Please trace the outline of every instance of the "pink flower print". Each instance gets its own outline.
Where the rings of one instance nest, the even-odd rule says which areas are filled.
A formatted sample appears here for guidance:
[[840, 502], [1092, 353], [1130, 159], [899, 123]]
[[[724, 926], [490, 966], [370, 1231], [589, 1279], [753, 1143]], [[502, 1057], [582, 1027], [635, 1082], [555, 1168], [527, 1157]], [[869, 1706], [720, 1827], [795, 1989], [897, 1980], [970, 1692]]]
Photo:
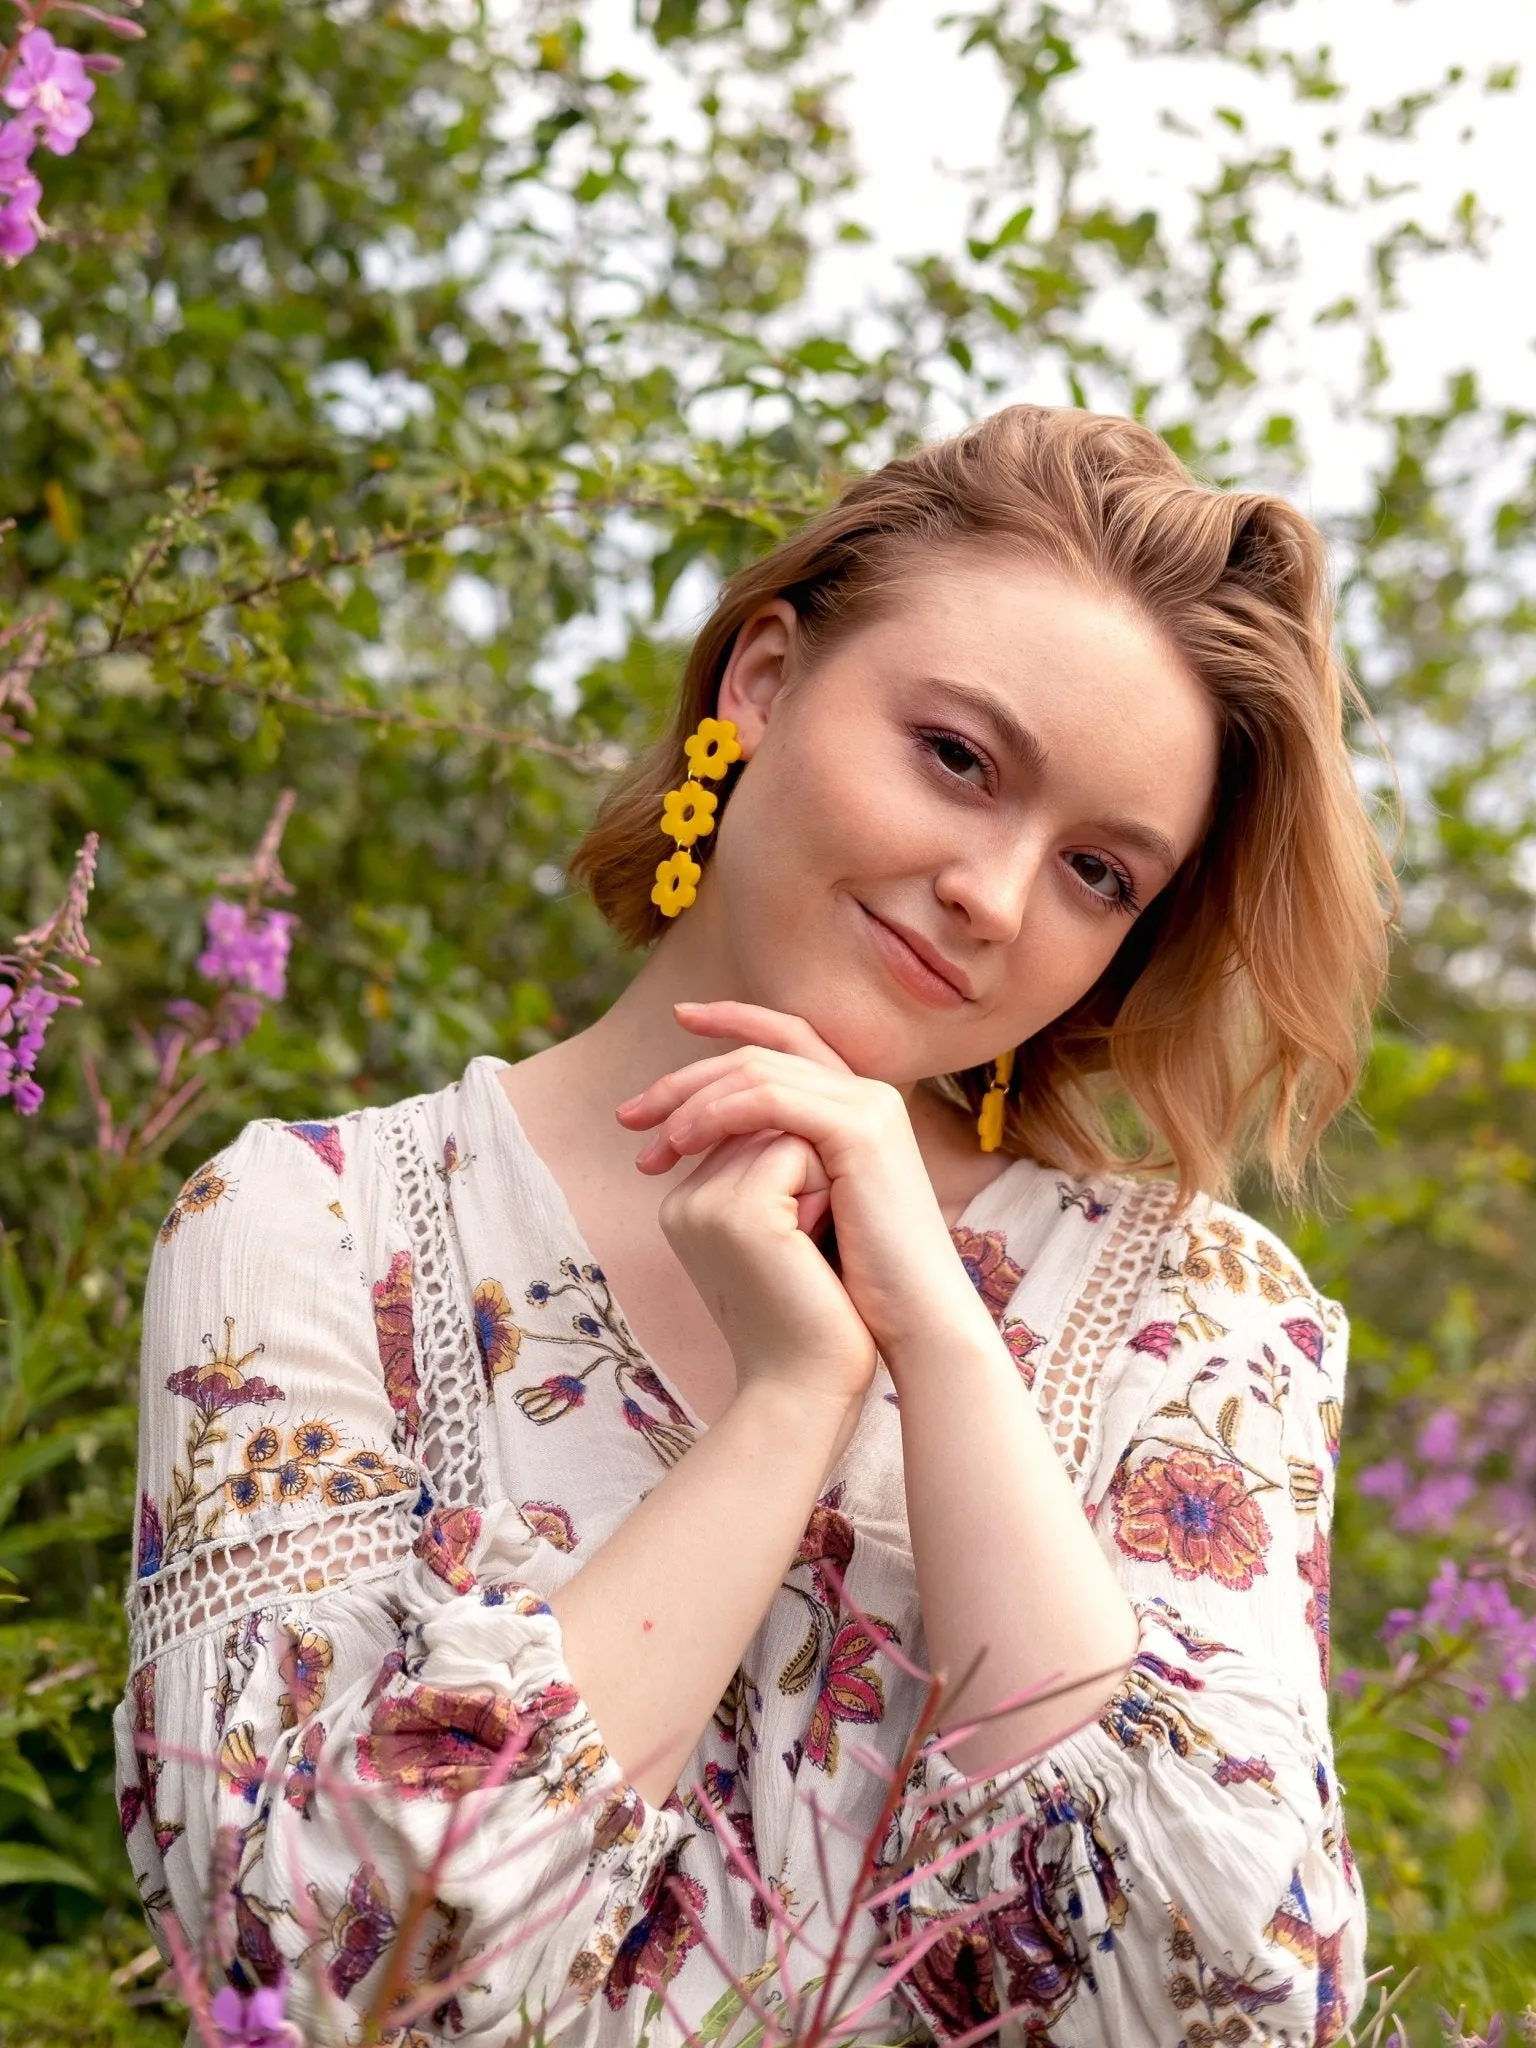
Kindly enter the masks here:
[[837, 1770], [839, 1759], [839, 1723], [870, 1725], [882, 1719], [886, 1705], [881, 1681], [866, 1660], [880, 1647], [877, 1638], [862, 1621], [849, 1621], [842, 1626], [833, 1641], [806, 1740], [805, 1755], [812, 1765], [832, 1775]]
[[529, 1421], [545, 1426], [584, 1403], [586, 1392], [585, 1383], [578, 1377], [567, 1375], [556, 1375], [534, 1387], [518, 1389], [513, 1398]]
[[339, 1178], [344, 1173], [345, 1159], [339, 1132], [334, 1124], [319, 1122], [294, 1122], [284, 1126], [286, 1131], [307, 1145]]
[[794, 1566], [810, 1566], [815, 1598], [834, 1615], [840, 1610], [843, 1580], [854, 1553], [855, 1535], [852, 1523], [841, 1511], [842, 1485], [836, 1485], [817, 1502], [797, 1549]]
[[1324, 1346], [1324, 1333], [1320, 1325], [1311, 1318], [1299, 1317], [1285, 1321], [1281, 1326], [1294, 1345], [1315, 1365], [1321, 1364]]
[[1177, 1579], [1191, 1580], [1207, 1576], [1232, 1589], [1247, 1589], [1265, 1570], [1263, 1558], [1272, 1539], [1260, 1507], [1245, 1488], [1240, 1470], [1202, 1449], [1180, 1448], [1167, 1457], [1152, 1457], [1130, 1474], [1120, 1471], [1112, 1484], [1118, 1546], [1129, 1557], [1167, 1565]]
[[327, 1969], [330, 1988], [338, 1999], [346, 1999], [374, 1966], [396, 1927], [388, 1896], [372, 1865], [365, 1863], [355, 1872], [349, 1884], [345, 1901], [328, 1930], [333, 1953]]
[[1145, 1325], [1128, 1340], [1128, 1348], [1135, 1353], [1152, 1355], [1165, 1363], [1180, 1340], [1177, 1325], [1170, 1321], [1159, 1321]]
[[93, 124], [89, 104], [96, 86], [77, 51], [59, 46], [49, 32], [41, 28], [28, 30], [18, 41], [15, 63], [0, 96], [6, 105], [36, 128], [44, 145], [56, 155], [68, 155]]
[[235, 1318], [224, 1318], [224, 1349], [216, 1353], [211, 1336], [203, 1337], [211, 1356], [204, 1364], [186, 1367], [168, 1376], [165, 1387], [171, 1394], [190, 1400], [205, 1419], [240, 1405], [268, 1403], [285, 1400], [282, 1390], [256, 1376], [246, 1376], [245, 1367], [265, 1349], [262, 1343], [236, 1358], [233, 1340]]
[[156, 1505], [146, 1492], [140, 1496], [140, 1511], [137, 1544], [136, 1576], [143, 1578], [153, 1576], [161, 1568], [164, 1552], [164, 1537], [162, 1520]]
[[551, 1726], [579, 1706], [579, 1696], [572, 1686], [553, 1683], [520, 1707], [508, 1694], [490, 1685], [463, 1689], [421, 1684], [377, 1701], [366, 1733], [356, 1740], [358, 1776], [364, 1781], [391, 1785], [406, 1796], [457, 1799], [480, 1785], [496, 1760], [510, 1746], [515, 1752], [509, 1776], [524, 1777], [544, 1768], [553, 1745]]
[[435, 1509], [428, 1516], [415, 1545], [415, 1554], [457, 1594], [473, 1590], [477, 1582], [468, 1560], [481, 1534], [482, 1519], [478, 1511], [467, 1506], [448, 1509]]
[[641, 1435], [663, 1463], [669, 1466], [676, 1463], [691, 1446], [693, 1440], [691, 1431], [663, 1421], [652, 1415], [630, 1397], [624, 1397], [621, 1410], [627, 1425]]
[[[515, 1321], [510, 1300], [502, 1284], [492, 1277], [479, 1282], [473, 1293], [474, 1335], [488, 1392], [494, 1389], [494, 1379], [515, 1368], [523, 1334]], [[533, 1416], [534, 1420], [553, 1420], [552, 1416]]]
[[243, 1722], [225, 1736], [219, 1751], [218, 1762], [221, 1783], [227, 1792], [254, 1806], [261, 1792], [268, 1760], [256, 1750], [254, 1726]]
[[1021, 1320], [1011, 1319], [1001, 1326], [1006, 1347], [1020, 1373], [1026, 1388], [1033, 1390], [1039, 1362], [1032, 1355], [1046, 1340]]
[[1305, 1619], [1317, 1645], [1322, 1682], [1326, 1688], [1329, 1680], [1331, 1599], [1330, 1584], [1330, 1551], [1328, 1541], [1314, 1523], [1312, 1543], [1308, 1551], [1299, 1555], [1297, 1561], [1299, 1575], [1309, 1590]]
[[411, 1254], [399, 1249], [393, 1254], [387, 1276], [371, 1286], [376, 1342], [389, 1404], [399, 1420], [399, 1440], [404, 1446], [414, 1443], [420, 1424], [419, 1382], [415, 1360]]
[[543, 1501], [526, 1501], [521, 1504], [520, 1511], [531, 1530], [554, 1548], [565, 1553], [574, 1552], [579, 1542], [570, 1514], [556, 1503]]
[[304, 1820], [311, 1817], [317, 1789], [318, 1765], [326, 1738], [325, 1726], [317, 1719], [308, 1723], [301, 1743], [296, 1751], [290, 1749], [290, 1768], [284, 1787], [284, 1799]]
[[1002, 1231], [979, 1232], [960, 1226], [949, 1233], [969, 1277], [994, 1320], [998, 1319], [1024, 1276], [1023, 1269], [1008, 1256], [1006, 1237]]
[[311, 1627], [298, 1628], [285, 1624], [288, 1642], [279, 1659], [279, 1667], [286, 1689], [280, 1708], [281, 1726], [292, 1728], [310, 1719], [323, 1702], [333, 1660], [333, 1646], [327, 1637]]
[[669, 1868], [664, 1871], [652, 1905], [629, 1930], [606, 1977], [603, 1993], [611, 2009], [621, 2010], [635, 1985], [659, 1994], [672, 1979], [699, 1938], [695, 1922], [703, 1913], [708, 1899], [703, 1887], [694, 1879]]

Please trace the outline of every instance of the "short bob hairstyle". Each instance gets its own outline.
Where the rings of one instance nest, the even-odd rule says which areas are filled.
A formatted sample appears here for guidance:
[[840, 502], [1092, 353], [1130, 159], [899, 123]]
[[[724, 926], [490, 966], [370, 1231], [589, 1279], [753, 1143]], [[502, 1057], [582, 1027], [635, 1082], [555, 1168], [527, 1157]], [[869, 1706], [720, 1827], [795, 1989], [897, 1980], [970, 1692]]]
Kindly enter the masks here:
[[[831, 507], [728, 581], [689, 655], [671, 728], [611, 792], [569, 865], [626, 944], [647, 944], [666, 926], [652, 900], [662, 796], [676, 782], [684, 737], [716, 708], [719, 683], [741, 625], [766, 601], [783, 597], [795, 607], [806, 662], [899, 603], [912, 567], [957, 552], [1051, 568], [1135, 610], [1164, 634], [1208, 691], [1219, 716], [1220, 754], [1215, 805], [1202, 841], [1130, 931], [1099, 983], [1019, 1049], [1003, 1149], [1079, 1175], [1122, 1169], [1176, 1173], [1182, 1194], [1225, 1192], [1244, 1157], [1256, 1151], [1286, 1193], [1357, 1080], [1372, 1008], [1382, 989], [1396, 895], [1391, 869], [1357, 789], [1345, 740], [1345, 713], [1364, 714], [1358, 693], [1332, 650], [1333, 611], [1324, 540], [1308, 520], [1277, 496], [1200, 485], [1154, 433], [1128, 419], [1018, 404], [850, 483]], [[934, 1079], [940, 1093], [976, 1109], [987, 1073], [981, 1067]]]

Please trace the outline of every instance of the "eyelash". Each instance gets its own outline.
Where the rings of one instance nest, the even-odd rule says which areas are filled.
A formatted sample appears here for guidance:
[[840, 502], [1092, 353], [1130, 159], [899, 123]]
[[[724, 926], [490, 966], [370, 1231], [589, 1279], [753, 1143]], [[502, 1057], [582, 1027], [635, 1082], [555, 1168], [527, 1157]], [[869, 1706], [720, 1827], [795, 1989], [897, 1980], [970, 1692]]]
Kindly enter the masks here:
[[[1114, 877], [1117, 885], [1117, 895], [1107, 898], [1089, 886], [1074, 870], [1070, 870], [1083, 893], [1097, 907], [1126, 916], [1133, 916], [1142, 908], [1133, 878], [1125, 868], [1105, 854], [1099, 853], [1090, 856], [1102, 862]], [[965, 736], [943, 729], [923, 729], [919, 736], [935, 760], [939, 761], [939, 749], [944, 746], [956, 748], [968, 755], [971, 761], [985, 771], [988, 789], [992, 787], [995, 778], [992, 763]], [[955, 781], [964, 781], [954, 770], [945, 768], [943, 772]]]

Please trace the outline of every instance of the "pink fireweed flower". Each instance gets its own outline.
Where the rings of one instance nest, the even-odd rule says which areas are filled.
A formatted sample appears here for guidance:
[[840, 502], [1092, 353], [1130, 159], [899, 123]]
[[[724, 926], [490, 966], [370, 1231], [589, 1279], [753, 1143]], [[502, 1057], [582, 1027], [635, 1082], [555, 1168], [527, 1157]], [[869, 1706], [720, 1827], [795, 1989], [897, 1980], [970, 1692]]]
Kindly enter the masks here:
[[36, 248], [42, 229], [37, 207], [43, 194], [40, 182], [27, 167], [27, 157], [20, 152], [15, 138], [20, 137], [29, 150], [33, 138], [20, 124], [12, 122], [0, 127], [0, 258], [13, 263]]
[[285, 2020], [283, 1991], [279, 1988], [264, 1987], [245, 1997], [228, 1985], [219, 1991], [211, 2002], [210, 2013], [215, 2025], [218, 2048], [303, 2048], [297, 2027]]
[[25, 183], [36, 183], [28, 167], [29, 161], [36, 144], [36, 132], [28, 123], [13, 120], [0, 123], [0, 194], [14, 194]]
[[205, 914], [205, 949], [197, 961], [198, 971], [212, 981], [220, 981], [276, 1002], [284, 996], [292, 927], [297, 921], [292, 913], [273, 910], [250, 911], [221, 897], [212, 898]]
[[36, 127], [45, 146], [56, 155], [68, 155], [93, 124], [89, 104], [96, 85], [77, 51], [59, 46], [48, 31], [38, 28], [28, 30], [18, 41], [16, 63], [0, 95], [6, 104]]

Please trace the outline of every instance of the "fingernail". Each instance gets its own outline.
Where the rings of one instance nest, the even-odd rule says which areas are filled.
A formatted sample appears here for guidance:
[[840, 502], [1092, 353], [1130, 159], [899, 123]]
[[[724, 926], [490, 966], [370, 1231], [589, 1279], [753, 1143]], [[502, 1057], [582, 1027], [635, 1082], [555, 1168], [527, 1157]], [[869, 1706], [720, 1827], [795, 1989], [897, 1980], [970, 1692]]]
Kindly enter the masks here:
[[636, 1095], [619, 1103], [616, 1107], [616, 1114], [620, 1114], [633, 1109], [642, 1101], [642, 1095]]

